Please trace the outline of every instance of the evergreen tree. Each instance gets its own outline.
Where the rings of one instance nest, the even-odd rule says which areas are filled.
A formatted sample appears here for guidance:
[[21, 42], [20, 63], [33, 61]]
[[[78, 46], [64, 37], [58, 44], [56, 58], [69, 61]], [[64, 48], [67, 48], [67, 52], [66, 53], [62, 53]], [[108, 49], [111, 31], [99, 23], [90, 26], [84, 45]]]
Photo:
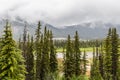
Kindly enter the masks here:
[[78, 32], [76, 31], [75, 35], [74, 39], [75, 37], [74, 46], [74, 50], [75, 56], [74, 54], [75, 58], [75, 75], [78, 76], [82, 73], [81, 66], [81, 53], [79, 47], [80, 49], [79, 43], [79, 39]]
[[104, 64], [104, 68], [105, 74], [104, 79], [106, 80], [110, 80], [112, 76], [111, 73], [111, 63], [112, 65], [111, 52], [112, 54], [111, 49], [112, 48], [111, 45], [112, 47], [111, 42], [111, 37], [112, 31], [110, 27], [106, 40], [105, 41], [105, 57], [104, 62], [105, 60]]
[[65, 59], [64, 62], [65, 60], [64, 67], [64, 72], [66, 80], [70, 80], [75, 73], [74, 68], [74, 56], [73, 52], [72, 45], [70, 38], [70, 35], [68, 35], [68, 37], [66, 49]]
[[41, 24], [39, 20], [38, 25], [38, 27], [37, 27], [35, 35], [36, 35], [36, 42], [39, 42], [40, 38], [41, 30], [40, 32], [41, 28]]
[[118, 51], [119, 53], [118, 48], [119, 45], [118, 44], [119, 38], [118, 40], [118, 35], [116, 29], [117, 28], [113, 28], [112, 30], [111, 41], [112, 51], [111, 49], [112, 53], [111, 55], [112, 61], [111, 68], [113, 69], [111, 70], [112, 78], [114, 80], [118, 80], [117, 77], [118, 64], [119, 60], [119, 55]]
[[52, 36], [52, 30], [50, 33], [50, 72], [55, 73], [56, 72], [58, 68], [56, 67], [58, 66], [57, 62], [56, 53], [53, 42], [52, 38], [53, 34]]
[[47, 28], [45, 26], [44, 32], [43, 45], [42, 53], [41, 62], [41, 67], [42, 65], [41, 74], [42, 72], [41, 77], [40, 79], [43, 80], [47, 80], [49, 72], [49, 39], [47, 35]]
[[25, 23], [23, 35], [23, 45], [22, 46], [23, 56], [25, 59], [26, 61], [26, 56], [27, 52], [26, 47], [27, 49], [27, 27], [26, 23]]
[[93, 58], [91, 66], [90, 77], [91, 80], [92, 80], [92, 79], [94, 75], [95, 65], [94, 67], [95, 57], [95, 48], [93, 46]]
[[3, 37], [0, 53], [0, 80], [25, 80], [25, 76], [26, 72], [24, 63], [25, 61], [20, 50], [18, 49], [15, 41], [13, 40], [12, 35], [11, 27], [7, 21], [5, 28]]
[[31, 41], [30, 43], [30, 38], [28, 34], [27, 48], [27, 52], [26, 65], [28, 67], [26, 67], [28, 74], [26, 76], [26, 80], [33, 80], [34, 78], [34, 72], [32, 71], [34, 71], [33, 67], [34, 69], [34, 62], [33, 49], [33, 38], [32, 36]]
[[101, 44], [99, 51], [99, 70], [102, 77], [104, 78], [104, 58], [102, 45]]
[[[39, 72], [37, 70], [37, 73], [39, 73], [39, 77], [38, 76], [37, 80], [43, 80], [42, 77], [42, 73], [43, 75], [42, 70], [43, 70], [42, 63], [42, 57], [43, 53], [42, 55], [43, 49], [43, 35], [41, 34], [40, 42], [41, 54], [41, 58], [39, 64]], [[36, 79], [35, 78], [35, 80], [36, 80]]]
[[36, 31], [36, 35], [35, 33], [36, 37], [35, 45], [36, 55], [36, 80], [40, 80], [40, 73], [41, 75], [40, 71], [41, 69], [40, 70], [41, 66], [40, 63], [41, 65], [41, 52], [42, 54], [41, 47], [42, 47], [40, 43], [40, 38], [41, 30], [40, 32], [41, 26], [41, 24], [39, 20], [37, 30]]

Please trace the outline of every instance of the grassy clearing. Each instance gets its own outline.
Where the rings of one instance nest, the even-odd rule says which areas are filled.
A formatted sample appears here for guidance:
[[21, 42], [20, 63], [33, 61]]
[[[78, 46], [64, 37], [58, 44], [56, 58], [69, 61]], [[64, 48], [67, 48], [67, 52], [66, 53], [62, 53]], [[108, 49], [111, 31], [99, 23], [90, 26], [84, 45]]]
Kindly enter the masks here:
[[[87, 48], [80, 48], [80, 49], [83, 53], [84, 49], [86, 52], [92, 52], [93, 50], [93, 48], [91, 47]], [[57, 48], [56, 51], [59, 52], [63, 52], [63, 48]], [[65, 51], [65, 50], [64, 49], [64, 51]]]
[[91, 47], [87, 48], [80, 48], [80, 49], [83, 53], [84, 49], [86, 52], [92, 52], [93, 50], [93, 48]]

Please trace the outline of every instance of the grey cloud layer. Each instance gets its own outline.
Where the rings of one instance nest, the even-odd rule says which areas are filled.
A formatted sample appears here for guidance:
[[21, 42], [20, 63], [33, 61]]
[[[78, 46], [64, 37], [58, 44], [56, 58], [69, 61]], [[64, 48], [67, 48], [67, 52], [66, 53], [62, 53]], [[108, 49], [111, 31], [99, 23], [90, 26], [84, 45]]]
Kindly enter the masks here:
[[2, 15], [7, 14], [13, 17], [14, 18], [15, 16], [19, 16], [30, 21], [36, 21], [41, 20], [48, 23], [58, 26], [65, 25], [78, 24], [82, 22], [90, 21], [94, 21], [99, 20], [107, 22], [112, 22], [119, 23], [120, 19], [120, 4], [119, 6], [120, 1], [118, 0], [19, 0], [19, 3], [18, 0], [1, 0], [0, 3], [0, 16], [4, 16]]

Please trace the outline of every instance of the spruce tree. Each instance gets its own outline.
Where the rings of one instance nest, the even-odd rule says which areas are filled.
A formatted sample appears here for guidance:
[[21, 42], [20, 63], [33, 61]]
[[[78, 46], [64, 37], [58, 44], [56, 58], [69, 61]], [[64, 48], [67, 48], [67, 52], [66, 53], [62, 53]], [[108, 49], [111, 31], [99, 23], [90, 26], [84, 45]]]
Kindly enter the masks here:
[[34, 62], [33, 49], [33, 37], [31, 38], [31, 42], [30, 40], [30, 36], [28, 35], [27, 47], [27, 51], [26, 64], [27, 67], [26, 67], [28, 74], [26, 76], [26, 80], [33, 80], [34, 78], [34, 71], [33, 73], [34, 69], [33, 70], [34, 66]]
[[36, 30], [36, 35], [35, 33], [36, 37], [35, 44], [36, 58], [36, 79], [39, 80], [40, 80], [40, 73], [41, 75], [40, 71], [41, 69], [40, 70], [41, 66], [40, 63], [41, 65], [41, 52], [42, 54], [41, 47], [42, 47], [40, 43], [40, 39], [41, 33], [40, 28], [41, 30], [41, 24], [39, 20], [38, 25], [38, 26]]
[[52, 37], [53, 39], [52, 35], [53, 37], [52, 32], [51, 30], [50, 35], [50, 72], [55, 73], [56, 72], [58, 68], [57, 69], [58, 64], [57, 61], [55, 48], [53, 42]]
[[27, 52], [26, 47], [27, 49], [27, 24], [25, 23], [23, 35], [23, 42], [22, 49], [23, 53], [22, 53], [24, 58], [25, 58], [26, 61], [26, 56]]
[[41, 28], [41, 24], [39, 20], [38, 24], [35, 35], [36, 35], [36, 42], [39, 42], [40, 38], [41, 30], [40, 32]]
[[95, 60], [95, 48], [93, 46], [93, 54], [91, 67], [90, 74], [90, 80], [92, 80], [95, 72], [94, 73], [95, 68], [94, 64]]
[[7, 21], [5, 28], [3, 37], [1, 46], [0, 55], [0, 80], [25, 80], [25, 77], [26, 71], [24, 63], [25, 61], [20, 50], [18, 49], [15, 41], [13, 40], [12, 35], [11, 27]]
[[38, 80], [42, 80], [42, 69], [43, 71], [42, 62], [42, 57], [43, 53], [42, 55], [43, 49], [43, 34], [41, 34], [40, 42], [41, 50], [41, 58], [39, 68], [39, 76]]
[[63, 61], [65, 61], [64, 66], [64, 70], [65, 78], [66, 80], [70, 80], [73, 76], [75, 74], [74, 67], [74, 56], [72, 47], [72, 43], [70, 39], [70, 35], [68, 35], [68, 38], [66, 48], [65, 60]]
[[104, 59], [103, 50], [103, 46], [101, 44], [99, 51], [99, 70], [102, 77], [104, 78]]
[[110, 80], [112, 76], [111, 73], [111, 67], [112, 61], [111, 56], [112, 50], [111, 52], [112, 47], [111, 42], [111, 38], [112, 32], [111, 27], [108, 32], [107, 39], [106, 37], [105, 44], [105, 55], [104, 62], [105, 60], [104, 65], [104, 70], [105, 72], [104, 79], [107, 80], [105, 79]]
[[111, 49], [112, 53], [111, 56], [112, 60], [111, 69], [112, 67], [111, 74], [112, 74], [112, 78], [113, 80], [117, 80], [117, 72], [118, 68], [119, 56], [118, 45], [119, 47], [118, 43], [119, 39], [118, 40], [118, 35], [116, 29], [117, 28], [112, 28], [111, 42], [112, 46], [111, 44], [112, 48], [112, 51]]
[[76, 31], [75, 35], [74, 39], [75, 37], [74, 46], [74, 52], [75, 56], [74, 54], [75, 58], [74, 57], [75, 60], [75, 75], [78, 76], [82, 73], [81, 66], [81, 53], [79, 47], [80, 49], [79, 43], [79, 39], [78, 32]]
[[49, 72], [49, 39], [47, 35], [47, 28], [45, 26], [44, 32], [43, 45], [42, 51], [41, 62], [42, 69], [41, 70], [41, 75], [40, 79], [43, 80], [47, 80]]

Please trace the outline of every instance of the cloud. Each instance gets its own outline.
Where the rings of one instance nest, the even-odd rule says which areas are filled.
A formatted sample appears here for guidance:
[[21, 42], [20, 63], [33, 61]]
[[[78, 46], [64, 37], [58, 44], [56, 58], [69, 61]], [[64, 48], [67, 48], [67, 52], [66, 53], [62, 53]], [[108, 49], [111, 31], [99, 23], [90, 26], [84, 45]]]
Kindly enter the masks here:
[[14, 18], [15, 16], [19, 16], [23, 18], [23, 19], [27, 19], [29, 21], [35, 21], [41, 20], [45, 22], [49, 23], [56, 26], [61, 26], [65, 25], [78, 24], [82, 22], [91, 21], [99, 21], [110, 22], [119, 23], [120, 19], [120, 4], [119, 6], [120, 1], [118, 0], [18, 0], [0, 0], [0, 16], [8, 15]]

